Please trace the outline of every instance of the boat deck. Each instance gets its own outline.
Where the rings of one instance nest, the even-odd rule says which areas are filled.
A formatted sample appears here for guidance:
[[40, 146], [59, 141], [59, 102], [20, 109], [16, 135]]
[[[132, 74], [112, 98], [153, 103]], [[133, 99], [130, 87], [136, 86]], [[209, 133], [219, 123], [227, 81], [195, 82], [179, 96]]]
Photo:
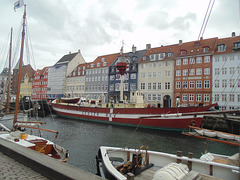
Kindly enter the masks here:
[[155, 173], [159, 168], [153, 167], [151, 168], [150, 168], [140, 173], [140, 174], [135, 177], [134, 176], [134, 180], [152, 180]]

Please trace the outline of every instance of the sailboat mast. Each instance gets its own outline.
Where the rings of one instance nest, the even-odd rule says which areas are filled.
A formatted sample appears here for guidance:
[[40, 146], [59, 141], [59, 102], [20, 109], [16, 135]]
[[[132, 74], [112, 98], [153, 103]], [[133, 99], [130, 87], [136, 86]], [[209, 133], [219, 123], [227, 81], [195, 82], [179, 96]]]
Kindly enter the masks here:
[[22, 66], [23, 58], [24, 42], [25, 32], [25, 28], [26, 12], [26, 5], [24, 5], [23, 23], [22, 30], [22, 34], [21, 47], [19, 63], [18, 79], [17, 84], [17, 91], [16, 98], [15, 109], [13, 125], [13, 130], [16, 130], [16, 126], [15, 125], [17, 121], [17, 116], [19, 105], [20, 88], [21, 80]]
[[8, 79], [7, 94], [7, 101], [6, 108], [7, 112], [9, 112], [10, 100], [10, 91], [11, 77], [11, 61], [12, 47], [12, 33], [13, 29], [11, 28], [10, 42], [9, 57], [9, 66], [8, 75]]

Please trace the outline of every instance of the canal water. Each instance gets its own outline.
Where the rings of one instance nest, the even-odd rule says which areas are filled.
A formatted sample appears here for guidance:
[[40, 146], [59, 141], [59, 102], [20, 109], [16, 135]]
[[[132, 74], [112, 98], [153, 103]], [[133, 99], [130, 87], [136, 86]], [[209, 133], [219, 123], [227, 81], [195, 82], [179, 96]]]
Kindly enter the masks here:
[[[118, 126], [84, 121], [65, 119], [54, 116], [49, 116], [45, 118], [40, 118], [37, 120], [48, 122], [41, 127], [58, 131], [59, 135], [55, 139], [55, 134], [41, 131], [42, 136], [69, 150], [70, 157], [68, 163], [77, 167], [95, 174], [96, 170], [95, 156], [96, 156], [100, 146], [108, 146], [119, 147], [138, 148], [143, 145], [149, 146], [148, 150], [158, 151], [175, 154], [179, 151], [183, 151], [183, 155], [187, 156], [188, 152], [192, 152], [194, 157], [199, 158], [206, 150], [209, 152], [227, 155], [232, 155], [239, 152], [239, 148], [235, 146], [215, 142], [207, 141], [200, 139], [182, 135], [181, 132], [172, 132], [155, 130], [151, 130], [138, 128]], [[6, 120], [0, 122], [11, 128], [12, 122]]]

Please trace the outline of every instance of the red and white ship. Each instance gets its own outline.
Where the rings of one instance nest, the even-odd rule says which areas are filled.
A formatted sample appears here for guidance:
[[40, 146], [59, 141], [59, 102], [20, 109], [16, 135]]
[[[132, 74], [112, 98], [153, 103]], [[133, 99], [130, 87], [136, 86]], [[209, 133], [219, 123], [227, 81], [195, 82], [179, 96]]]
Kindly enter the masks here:
[[90, 101], [80, 97], [79, 101], [74, 103], [70, 101], [66, 101], [65, 99], [57, 99], [52, 102], [52, 106], [58, 115], [63, 117], [75, 119], [83, 120], [106, 123], [118, 125], [132, 126], [145, 128], [170, 130], [181, 131], [191, 125], [198, 127], [200, 127], [203, 117], [200, 113], [206, 111], [210, 108], [218, 104], [212, 104], [207, 106], [189, 107], [160, 108], [150, 108], [144, 103], [143, 94], [137, 91], [130, 94], [130, 99], [128, 102], [123, 99], [123, 76], [126, 70], [127, 66], [127, 62], [120, 62], [116, 65], [121, 75], [120, 100], [121, 103], [104, 103], [100, 100], [96, 100]]

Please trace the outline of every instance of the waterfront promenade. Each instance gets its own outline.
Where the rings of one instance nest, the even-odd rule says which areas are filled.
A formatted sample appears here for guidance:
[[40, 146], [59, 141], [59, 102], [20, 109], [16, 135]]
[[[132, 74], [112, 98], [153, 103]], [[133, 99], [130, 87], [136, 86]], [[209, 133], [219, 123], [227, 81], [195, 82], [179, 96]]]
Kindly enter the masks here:
[[8, 179], [6, 180], [15, 179], [41, 179], [39, 180], [56, 179], [60, 180], [63, 179], [76, 179], [80, 180], [82, 179], [101, 180], [102, 178], [91, 173], [82, 170], [74, 166], [64, 163], [40, 153], [36, 152], [32, 150], [7, 141], [0, 138], [0, 179]]

